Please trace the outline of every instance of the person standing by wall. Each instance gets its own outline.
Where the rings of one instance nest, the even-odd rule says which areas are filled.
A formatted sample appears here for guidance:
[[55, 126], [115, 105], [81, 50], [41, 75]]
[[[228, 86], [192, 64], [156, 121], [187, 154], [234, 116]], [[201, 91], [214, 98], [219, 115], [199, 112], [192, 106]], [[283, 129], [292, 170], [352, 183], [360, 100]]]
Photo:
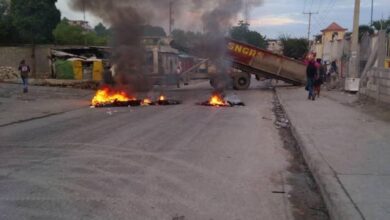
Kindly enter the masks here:
[[314, 54], [313, 56], [312, 54], [308, 56], [307, 63], [307, 67], [306, 71], [307, 79], [306, 89], [308, 92], [308, 99], [313, 101], [315, 100], [315, 96], [314, 87], [315, 77], [317, 74], [318, 69], [317, 64], [316, 65]]
[[22, 60], [20, 63], [18, 70], [19, 70], [22, 79], [23, 85], [23, 91], [24, 93], [28, 93], [28, 82], [29, 74], [31, 71], [30, 67], [26, 62], [25, 60]]
[[176, 80], [177, 88], [180, 88], [180, 83], [182, 70], [183, 70], [181, 61], [178, 61], [176, 68]]
[[332, 61], [331, 64], [332, 72], [336, 74], [336, 75], [340, 74], [338, 72], [338, 68], [336, 60]]
[[318, 70], [315, 76], [314, 87], [315, 95], [318, 97], [320, 97], [321, 87], [324, 82], [326, 72], [325, 67], [325, 65], [323, 64], [321, 59], [317, 59], [316, 62]]

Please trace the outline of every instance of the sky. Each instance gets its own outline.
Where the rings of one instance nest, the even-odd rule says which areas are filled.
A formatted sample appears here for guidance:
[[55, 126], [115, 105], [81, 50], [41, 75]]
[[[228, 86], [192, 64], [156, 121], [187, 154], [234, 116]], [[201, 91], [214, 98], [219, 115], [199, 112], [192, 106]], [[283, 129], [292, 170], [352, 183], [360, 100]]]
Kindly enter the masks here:
[[[270, 38], [277, 38], [283, 35], [288, 35], [294, 37], [307, 37], [308, 27], [308, 15], [304, 15], [303, 12], [310, 12], [319, 13], [312, 16], [312, 32], [311, 36], [318, 34], [330, 24], [336, 22], [351, 31], [352, 27], [354, 4], [354, 0], [264, 0], [264, 5], [251, 9], [250, 21], [251, 29], [255, 30]], [[388, 18], [390, 15], [390, 0], [374, 0], [374, 21], [383, 18]], [[70, 0], [58, 0], [57, 5], [61, 12], [63, 17], [76, 20], [83, 20], [83, 14], [79, 12], [75, 12], [70, 9], [68, 5]], [[371, 13], [371, 0], [361, 0], [361, 9], [360, 24], [369, 24]], [[86, 18], [93, 26], [99, 23], [100, 19], [93, 16], [87, 13]]]

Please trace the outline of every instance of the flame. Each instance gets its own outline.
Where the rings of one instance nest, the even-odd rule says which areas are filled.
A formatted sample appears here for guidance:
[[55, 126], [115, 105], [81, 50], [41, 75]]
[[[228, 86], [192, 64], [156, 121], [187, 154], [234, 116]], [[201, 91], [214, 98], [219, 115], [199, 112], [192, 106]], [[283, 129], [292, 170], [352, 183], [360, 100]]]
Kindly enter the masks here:
[[116, 91], [110, 88], [106, 87], [97, 91], [96, 94], [92, 100], [92, 105], [95, 106], [99, 105], [100, 104], [111, 104], [117, 101], [121, 102], [125, 102], [133, 100], [137, 100], [133, 97], [130, 97], [126, 92], [122, 91]]
[[146, 98], [142, 101], [142, 105], [147, 106], [147, 105], [151, 105], [152, 104], [152, 100], [148, 98]]
[[226, 106], [227, 104], [225, 100], [224, 100], [220, 94], [216, 94], [212, 95], [212, 96], [209, 101], [209, 104], [215, 106]]
[[159, 98], [159, 101], [165, 101], [166, 99], [167, 98], [163, 95], [162, 94]]

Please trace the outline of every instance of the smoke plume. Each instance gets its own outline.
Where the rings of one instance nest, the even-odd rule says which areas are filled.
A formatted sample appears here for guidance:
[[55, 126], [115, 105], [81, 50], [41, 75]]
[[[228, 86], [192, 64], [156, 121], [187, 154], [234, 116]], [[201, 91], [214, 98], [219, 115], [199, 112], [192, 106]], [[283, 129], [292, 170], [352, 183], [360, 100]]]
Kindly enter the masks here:
[[[81, 11], [85, 10], [98, 17], [111, 26], [114, 35], [112, 40], [113, 54], [112, 61], [117, 67], [116, 71], [120, 74], [133, 76], [128, 81], [140, 80], [147, 70], [143, 67], [144, 54], [144, 50], [141, 43], [143, 31], [142, 26], [148, 24], [166, 27], [169, 21], [169, 5], [172, 2], [176, 27], [184, 29], [192, 29], [198, 27], [198, 31], [204, 31], [208, 38], [205, 43], [205, 55], [212, 59], [217, 59], [224, 55], [224, 45], [223, 40], [229, 29], [243, 11], [245, 3], [250, 4], [249, 8], [261, 4], [262, 0], [95, 0], [91, 1], [83, 0], [71, 0], [71, 8]], [[136, 81], [134, 87], [140, 83]]]

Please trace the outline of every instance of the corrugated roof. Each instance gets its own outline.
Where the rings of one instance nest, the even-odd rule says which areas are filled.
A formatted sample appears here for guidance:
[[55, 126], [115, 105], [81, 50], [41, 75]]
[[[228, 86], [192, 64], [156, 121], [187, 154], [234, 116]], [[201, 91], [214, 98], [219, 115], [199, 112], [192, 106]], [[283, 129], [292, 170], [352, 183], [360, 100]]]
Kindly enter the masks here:
[[335, 22], [334, 22], [331, 24], [326, 28], [320, 31], [323, 31], [321, 32], [336, 31], [346, 31], [347, 29], [342, 27], [338, 24]]

